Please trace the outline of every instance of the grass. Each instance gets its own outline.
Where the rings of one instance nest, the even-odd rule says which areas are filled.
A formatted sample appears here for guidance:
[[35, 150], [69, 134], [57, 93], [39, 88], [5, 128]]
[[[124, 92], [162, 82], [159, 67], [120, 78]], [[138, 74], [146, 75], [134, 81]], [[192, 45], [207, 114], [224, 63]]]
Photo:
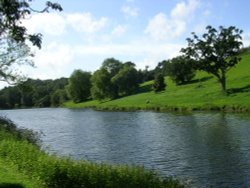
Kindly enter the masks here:
[[99, 164], [81, 160], [82, 161], [76, 161], [69, 158], [60, 158], [56, 156], [48, 154], [40, 149], [40, 147], [34, 143], [34, 135], [27, 136], [26, 130], [18, 130], [11, 121], [5, 121], [1, 118], [0, 127], [0, 188], [5, 188], [9, 187], [14, 188], [34, 187], [63, 188], [86, 188], [114, 188], [118, 187], [125, 188], [164, 188], [168, 187], [173, 188], [179, 188], [184, 187], [180, 182], [171, 178], [162, 179], [151, 170], [147, 170], [142, 167], [136, 166], [117, 165]]
[[141, 84], [139, 92], [136, 94], [118, 99], [101, 102], [94, 100], [76, 104], [70, 101], [64, 103], [64, 107], [73, 108], [84, 108], [93, 107], [102, 110], [153, 110], [159, 111], [178, 110], [212, 110], [235, 111], [243, 112], [242, 111], [250, 112], [250, 54], [249, 52], [242, 55], [242, 60], [227, 73], [227, 95], [223, 94], [221, 91], [220, 85], [214, 76], [203, 72], [199, 72], [190, 84], [176, 86], [167, 76], [165, 79], [167, 86], [165, 91], [158, 93], [154, 93], [151, 88], [153, 82], [151, 81]]
[[39, 181], [37, 180], [31, 180], [30, 177], [24, 174], [19, 172], [17, 167], [14, 165], [10, 163], [11, 164], [7, 164], [5, 160], [0, 159], [0, 188], [28, 188], [41, 187], [41, 185]]

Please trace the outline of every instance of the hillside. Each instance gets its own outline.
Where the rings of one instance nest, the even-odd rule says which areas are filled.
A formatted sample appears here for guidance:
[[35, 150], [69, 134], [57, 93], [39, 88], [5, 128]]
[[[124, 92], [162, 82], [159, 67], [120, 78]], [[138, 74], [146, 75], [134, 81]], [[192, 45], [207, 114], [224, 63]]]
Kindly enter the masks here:
[[140, 90], [137, 94], [114, 100], [102, 102], [96, 101], [91, 101], [75, 104], [71, 102], [64, 103], [64, 106], [70, 108], [80, 108], [93, 107], [102, 110], [154, 110], [159, 111], [178, 110], [212, 110], [235, 111], [250, 111], [250, 52], [249, 52], [242, 55], [242, 61], [233, 68], [227, 73], [227, 86], [228, 96], [221, 93], [220, 85], [214, 76], [203, 72], [199, 72], [191, 83], [184, 85], [176, 86], [167, 76], [165, 79], [167, 86], [165, 91], [160, 93], [154, 93], [151, 88], [153, 81], [144, 83], [140, 86]]

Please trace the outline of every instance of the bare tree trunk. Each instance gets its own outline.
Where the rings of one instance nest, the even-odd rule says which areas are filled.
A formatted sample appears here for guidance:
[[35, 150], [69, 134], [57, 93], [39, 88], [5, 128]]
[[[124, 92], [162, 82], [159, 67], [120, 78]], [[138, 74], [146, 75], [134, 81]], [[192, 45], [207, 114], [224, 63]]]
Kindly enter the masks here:
[[225, 71], [222, 71], [222, 74], [220, 79], [221, 87], [223, 93], [226, 93], [226, 76]]

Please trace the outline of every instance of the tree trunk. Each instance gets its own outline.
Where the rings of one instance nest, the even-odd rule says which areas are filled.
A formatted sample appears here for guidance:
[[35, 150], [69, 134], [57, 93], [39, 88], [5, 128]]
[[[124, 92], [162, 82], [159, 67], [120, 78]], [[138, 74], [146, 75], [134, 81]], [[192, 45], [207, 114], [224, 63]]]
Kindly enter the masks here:
[[222, 71], [221, 80], [220, 78], [221, 88], [223, 93], [226, 93], [226, 75], [224, 71]]

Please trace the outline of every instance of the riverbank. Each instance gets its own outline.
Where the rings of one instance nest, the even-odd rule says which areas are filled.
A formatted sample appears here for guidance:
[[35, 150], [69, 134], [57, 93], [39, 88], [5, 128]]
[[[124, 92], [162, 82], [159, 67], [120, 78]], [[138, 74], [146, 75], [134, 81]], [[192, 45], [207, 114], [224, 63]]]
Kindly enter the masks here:
[[165, 79], [167, 86], [165, 91], [158, 93], [154, 93], [152, 90], [153, 81], [143, 83], [140, 87], [139, 91], [135, 94], [114, 100], [100, 101], [93, 100], [80, 103], [74, 103], [70, 101], [63, 104], [64, 107], [71, 108], [94, 108], [98, 110], [123, 111], [148, 110], [159, 111], [186, 111], [209, 110], [232, 112], [250, 112], [250, 76], [249, 72], [250, 68], [250, 53], [242, 55], [242, 59], [240, 63], [230, 70], [227, 75], [227, 94], [223, 94], [221, 91], [220, 85], [215, 77], [204, 72], [199, 72], [191, 83], [184, 85], [180, 85], [176, 86], [167, 76]]
[[[70, 187], [74, 188], [85, 187], [91, 188], [92, 187], [107, 187], [111, 188], [120, 187], [128, 188], [139, 187], [153, 187], [157, 188], [170, 187], [185, 187], [177, 181], [171, 178], [161, 179], [155, 172], [142, 168], [144, 167], [133, 166], [101, 164], [85, 161], [78, 161], [68, 158], [60, 158], [54, 155], [50, 155], [40, 149], [37, 143], [36, 135], [31, 132], [24, 129], [17, 129], [15, 125], [10, 121], [1, 119], [0, 124], [0, 164], [2, 163], [5, 165], [0, 167], [0, 172], [4, 172], [0, 179], [0, 186], [13, 186], [22, 188], [25, 187], [41, 187], [66, 188]], [[12, 177], [16, 177], [16, 179], [9, 180]]]

